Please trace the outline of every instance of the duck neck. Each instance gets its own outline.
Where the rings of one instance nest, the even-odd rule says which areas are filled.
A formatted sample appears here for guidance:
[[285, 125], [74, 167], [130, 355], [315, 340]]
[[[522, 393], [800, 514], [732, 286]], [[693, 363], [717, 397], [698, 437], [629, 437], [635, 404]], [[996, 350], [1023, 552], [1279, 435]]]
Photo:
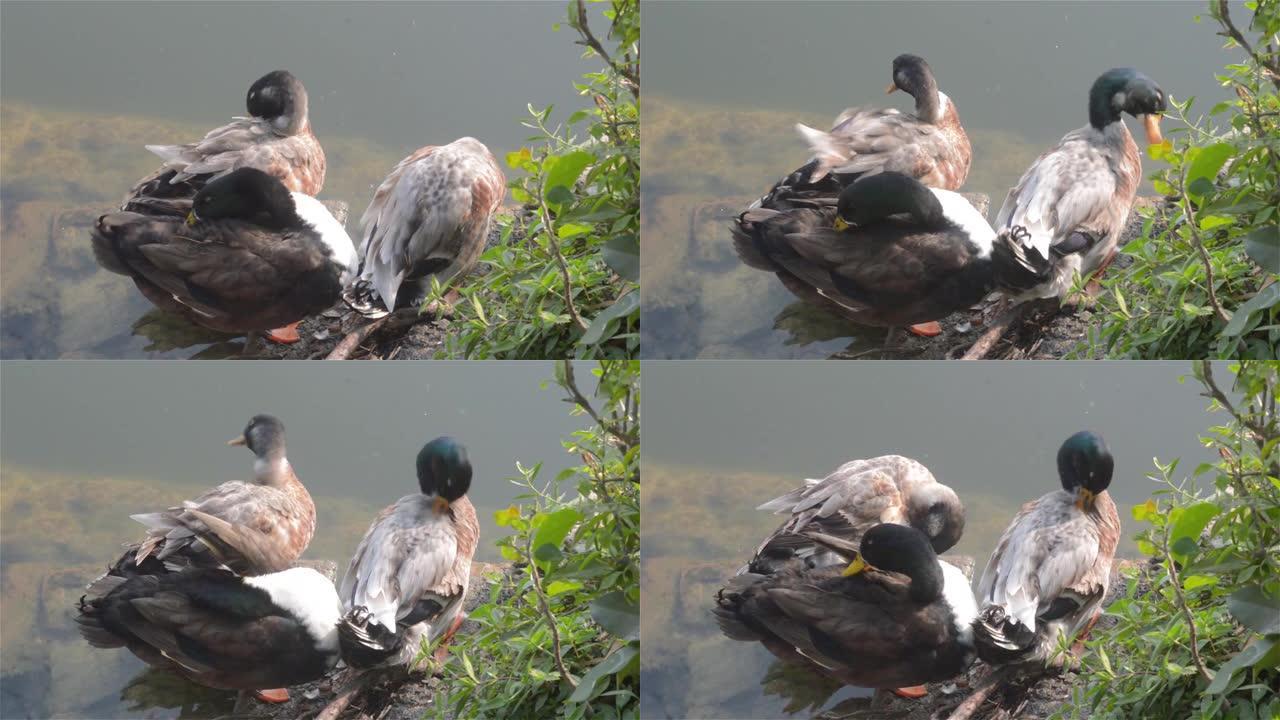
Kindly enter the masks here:
[[1096, 129], [1104, 131], [1112, 124], [1121, 121], [1121, 113], [1112, 106], [1110, 99], [1105, 93], [1095, 93], [1090, 97], [1089, 112], [1090, 125]]
[[910, 597], [915, 601], [922, 604], [931, 603], [939, 597], [943, 588], [943, 577], [941, 569], [936, 560], [930, 566], [926, 566], [909, 574], [911, 581], [909, 592]]
[[915, 99], [915, 113], [918, 118], [927, 122], [935, 124], [941, 120], [947, 100], [938, 89], [936, 82], [932, 76], [926, 76], [921, 88], [917, 92]]
[[273, 487], [283, 487], [294, 477], [290, 464], [283, 451], [276, 453], [270, 453], [255, 459], [254, 466], [255, 480], [258, 484]]

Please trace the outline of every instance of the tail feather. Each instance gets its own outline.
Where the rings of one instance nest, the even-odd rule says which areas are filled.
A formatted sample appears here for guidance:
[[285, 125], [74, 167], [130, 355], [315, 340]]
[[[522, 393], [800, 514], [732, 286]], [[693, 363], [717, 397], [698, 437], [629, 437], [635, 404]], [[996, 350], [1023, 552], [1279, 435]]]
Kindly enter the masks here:
[[998, 285], [1006, 290], [1026, 291], [1044, 283], [1052, 277], [1053, 264], [1050, 258], [1044, 256], [1030, 241], [1030, 235], [1025, 227], [1015, 225], [999, 233], [995, 240], [992, 251], [992, 260], [994, 276]]
[[363, 607], [357, 607], [349, 612], [339, 624], [338, 629], [341, 656], [348, 665], [358, 669], [366, 669], [382, 664], [401, 651], [403, 638], [401, 633], [391, 631], [373, 621], [367, 609]]
[[1025, 658], [1033, 652], [1037, 645], [1037, 634], [1035, 628], [1029, 628], [1008, 614], [1003, 606], [994, 605], [983, 608], [973, 622], [974, 642], [979, 658], [992, 665], [1006, 665]]

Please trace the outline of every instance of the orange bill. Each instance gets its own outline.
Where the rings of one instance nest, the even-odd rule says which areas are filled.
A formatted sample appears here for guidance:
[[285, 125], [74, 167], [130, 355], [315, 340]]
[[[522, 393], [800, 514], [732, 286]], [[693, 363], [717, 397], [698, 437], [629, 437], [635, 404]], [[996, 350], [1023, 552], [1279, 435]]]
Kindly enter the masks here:
[[1164, 142], [1159, 126], [1160, 114], [1144, 114], [1143, 119], [1147, 141], [1148, 145], [1158, 145]]
[[289, 694], [287, 689], [281, 688], [276, 689], [257, 690], [254, 694], [260, 701], [271, 703], [283, 703], [289, 701]]
[[891, 83], [887, 86], [885, 90], [885, 94], [891, 94], [899, 89], [895, 83]]

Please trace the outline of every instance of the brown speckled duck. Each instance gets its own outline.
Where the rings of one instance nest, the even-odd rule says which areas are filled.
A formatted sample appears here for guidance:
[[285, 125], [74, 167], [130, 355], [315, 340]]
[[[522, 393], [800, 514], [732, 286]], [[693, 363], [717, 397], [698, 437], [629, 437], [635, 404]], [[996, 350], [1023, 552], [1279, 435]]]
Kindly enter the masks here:
[[148, 145], [147, 149], [164, 160], [164, 165], [154, 173], [138, 182], [128, 195], [122, 209], [141, 212], [185, 215], [184, 205], [208, 182], [244, 166], [264, 171], [280, 180], [288, 190], [316, 197], [323, 187], [326, 169], [325, 155], [311, 128], [307, 93], [302, 83], [289, 71], [277, 70], [263, 76], [253, 83], [246, 96], [247, 117], [237, 117], [230, 123], [210, 131], [199, 142], [176, 145]]
[[845, 540], [856, 547], [867, 529], [886, 522], [912, 526], [924, 532], [935, 552], [942, 553], [954, 546], [963, 533], [965, 517], [963, 504], [951, 488], [937, 481], [927, 467], [912, 459], [897, 454], [848, 461], [822, 479], [805, 479], [803, 486], [761, 505], [757, 508], [788, 516], [787, 520], [761, 543], [749, 564], [743, 570], [767, 575], [796, 560], [818, 567], [840, 562], [840, 558], [804, 534], [818, 532]]
[[289, 568], [307, 547], [315, 531], [316, 511], [311, 496], [295, 474], [287, 458], [283, 423], [271, 415], [257, 415], [250, 420], [243, 433], [228, 444], [246, 446], [255, 454], [253, 482], [228, 481], [196, 498], [164, 511], [131, 516], [148, 528], [146, 537], [136, 548], [130, 549], [111, 572], [160, 574], [189, 567], [221, 568], [249, 576], [279, 572]]

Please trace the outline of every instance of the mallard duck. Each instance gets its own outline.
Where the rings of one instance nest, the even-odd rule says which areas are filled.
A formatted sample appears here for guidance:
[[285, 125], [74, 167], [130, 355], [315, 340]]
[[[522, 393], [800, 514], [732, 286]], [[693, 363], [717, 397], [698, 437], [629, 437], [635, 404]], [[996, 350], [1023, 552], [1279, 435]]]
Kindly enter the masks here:
[[241, 435], [227, 444], [247, 447], [255, 454], [253, 482], [229, 481], [179, 506], [160, 512], [130, 516], [148, 528], [143, 543], [127, 552], [110, 574], [123, 575], [139, 572], [160, 573], [189, 567], [224, 568], [241, 575], [257, 575], [284, 571], [302, 554], [315, 532], [316, 507], [287, 460], [283, 423], [269, 415], [254, 415]]
[[339, 627], [343, 658], [350, 666], [361, 669], [386, 664], [405, 664], [412, 660], [424, 639], [445, 645], [463, 620], [462, 608], [480, 530], [475, 511], [467, 496], [473, 471], [465, 447], [450, 437], [439, 437], [426, 444], [417, 455], [416, 468], [420, 493], [408, 495], [381, 511], [358, 546], [338, 590], [347, 613]]
[[1089, 94], [1089, 125], [1067, 134], [1056, 146], [1039, 157], [1008, 193], [993, 225], [998, 234], [994, 251], [997, 283], [1015, 303], [1037, 298], [1065, 298], [1078, 276], [1085, 277], [1108, 264], [1114, 255], [1141, 180], [1141, 161], [1138, 149], [1122, 118], [1123, 111], [1143, 119], [1148, 144], [1160, 144], [1159, 117], [1167, 108], [1165, 94], [1151, 78], [1131, 68], [1116, 68], [1103, 73], [1093, 84]]
[[814, 663], [826, 673], [846, 683], [868, 688], [898, 688], [951, 678], [963, 671], [973, 659], [972, 627], [976, 607], [967, 580], [959, 569], [939, 560], [923, 532], [909, 526], [887, 523], [868, 529], [857, 546], [818, 534], [809, 535], [837, 552], [858, 548], [847, 568], [837, 565], [813, 569], [792, 568], [767, 577], [751, 573], [736, 576], [718, 594], [713, 612], [723, 632], [733, 640], [761, 642], [784, 659]]
[[788, 515], [788, 519], [760, 545], [751, 561], [743, 570], [768, 575], [797, 560], [818, 567], [840, 562], [841, 558], [805, 536], [805, 532], [818, 532], [843, 539], [856, 547], [866, 529], [881, 523], [895, 523], [912, 526], [926, 534], [935, 552], [941, 553], [951, 548], [962, 536], [964, 525], [964, 508], [954, 490], [936, 480], [930, 471], [917, 461], [897, 454], [847, 462], [823, 479], [806, 479], [803, 486], [761, 505], [757, 509]]
[[274, 689], [319, 679], [336, 664], [340, 652], [336, 628], [341, 614], [339, 601], [331, 581], [311, 568], [296, 568], [256, 577], [243, 577], [221, 569], [191, 568], [179, 572], [157, 575], [105, 576], [92, 584], [79, 602], [76, 620], [81, 634], [92, 646], [102, 648], [125, 647], [149, 665], [170, 668], [207, 687], [240, 690], [239, 710], [251, 690], [260, 692], [262, 700], [285, 701], [288, 693]]
[[[181, 315], [201, 325], [224, 333], [249, 333], [248, 353], [256, 333], [293, 323], [332, 306], [339, 299], [343, 285], [353, 277], [356, 252], [344, 228], [321, 203], [307, 195], [288, 191], [279, 180], [257, 169], [245, 167], [212, 181], [195, 196], [189, 217], [150, 216], [128, 211], [105, 214], [97, 220], [92, 238], [95, 255], [105, 269], [131, 277], [145, 296], [158, 307]], [[283, 331], [274, 337], [285, 342], [297, 339], [296, 332]]]
[[[770, 206], [753, 207], [739, 216], [733, 228], [734, 247], [743, 262], [754, 268], [775, 272], [789, 290], [801, 298], [863, 325], [894, 327], [933, 321], [980, 301], [991, 289], [991, 253], [994, 233], [983, 217], [961, 194], [926, 186], [906, 175], [888, 171], [857, 180], [835, 196], [822, 192], [794, 192]], [[919, 332], [937, 334], [934, 330], [920, 327]]]
[[797, 123], [796, 129], [810, 146], [815, 158], [774, 188], [774, 193], [789, 187], [817, 184], [830, 174], [840, 176], [837, 182], [841, 184], [856, 178], [885, 171], [895, 171], [917, 179], [926, 186], [954, 190], [964, 185], [971, 162], [971, 147], [953, 102], [940, 91], [931, 69], [924, 59], [912, 54], [902, 54], [892, 61], [892, 81], [885, 93], [903, 90], [915, 99], [914, 115], [883, 108], [850, 108], [840, 114], [828, 133]]
[[1086, 430], [1070, 436], [1056, 454], [1062, 488], [1024, 505], [1002, 536], [983, 573], [978, 588], [980, 611], [974, 624], [976, 649], [983, 660], [992, 664], [1044, 664], [1055, 657], [1060, 637], [1070, 639], [1096, 622], [1108, 586], [1111, 567], [1120, 535], [1120, 522], [1114, 502], [1106, 491], [1113, 476], [1113, 459], [1102, 437]]
[[213, 130], [197, 143], [177, 145], [146, 145], [147, 149], [164, 160], [164, 165], [156, 172], [138, 182], [128, 195], [122, 209], [152, 214], [168, 210], [184, 214], [180, 206], [210, 181], [243, 167], [251, 167], [266, 172], [281, 181], [288, 190], [311, 196], [318, 195], [323, 186], [326, 169], [325, 155], [311, 128], [308, 111], [308, 96], [303, 84], [288, 71], [278, 70], [263, 76], [253, 83], [246, 96], [246, 108], [250, 117], [237, 117], [230, 123]]
[[469, 136], [443, 146], [425, 146], [401, 161], [381, 183], [362, 218], [364, 236], [360, 246], [361, 268], [358, 282], [343, 295], [350, 306], [368, 317], [380, 317], [397, 308], [419, 304], [430, 290], [433, 277], [443, 284], [456, 276], [465, 276], [475, 265], [484, 248], [494, 214], [501, 205], [506, 191], [506, 180], [495, 158], [484, 144]]

